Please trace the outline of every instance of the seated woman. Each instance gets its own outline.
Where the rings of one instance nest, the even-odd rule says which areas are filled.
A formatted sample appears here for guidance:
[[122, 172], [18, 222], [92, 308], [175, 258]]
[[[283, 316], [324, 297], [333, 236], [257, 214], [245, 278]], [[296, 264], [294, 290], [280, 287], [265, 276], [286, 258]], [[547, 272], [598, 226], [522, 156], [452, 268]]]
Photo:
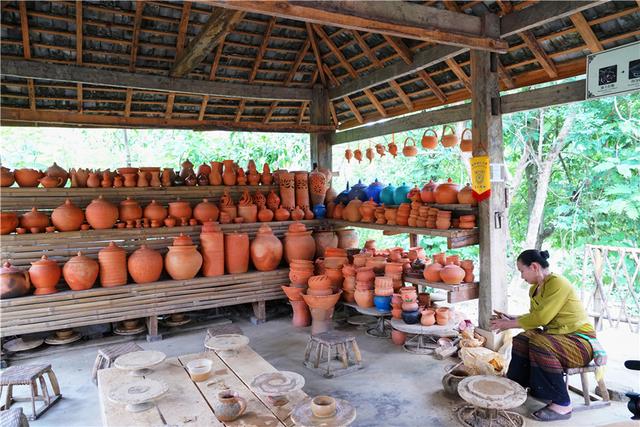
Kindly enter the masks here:
[[563, 369], [587, 366], [593, 358], [592, 342], [595, 344], [596, 335], [586, 312], [571, 283], [565, 277], [549, 272], [549, 252], [532, 249], [523, 251], [517, 259], [517, 267], [521, 274], [522, 279], [532, 285], [529, 292], [530, 300], [530, 313], [520, 316], [512, 316], [496, 312], [500, 318], [491, 321], [492, 329], [522, 328], [526, 330], [513, 338], [512, 358], [508, 370], [507, 377], [523, 386], [530, 388], [531, 396], [550, 402], [547, 406], [533, 413], [533, 417], [542, 421], [548, 421], [569, 419], [572, 411], [571, 403], [563, 377]]

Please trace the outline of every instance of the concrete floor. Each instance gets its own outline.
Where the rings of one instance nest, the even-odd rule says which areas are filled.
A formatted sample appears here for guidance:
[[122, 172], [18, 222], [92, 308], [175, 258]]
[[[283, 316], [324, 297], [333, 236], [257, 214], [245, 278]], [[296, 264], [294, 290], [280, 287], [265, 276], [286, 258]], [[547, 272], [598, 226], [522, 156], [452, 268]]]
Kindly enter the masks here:
[[[452, 361], [437, 361], [432, 356], [411, 354], [392, 344], [390, 340], [369, 337], [351, 325], [344, 328], [355, 333], [364, 358], [365, 369], [341, 377], [326, 379], [302, 367], [303, 352], [308, 338], [308, 330], [293, 329], [288, 318], [283, 317], [255, 326], [243, 319], [236, 322], [250, 339], [251, 347], [278, 369], [298, 372], [306, 378], [305, 391], [310, 395], [327, 394], [348, 400], [356, 406], [358, 415], [354, 426], [460, 426], [453, 411], [463, 403], [445, 395], [440, 383], [444, 368]], [[54, 426], [77, 427], [101, 426], [96, 386], [89, 380], [96, 353], [95, 348], [83, 348], [19, 362], [51, 363], [58, 377], [64, 398], [40, 418], [30, 424], [37, 427]], [[527, 418], [527, 426], [600, 426], [628, 420], [630, 415], [624, 403], [614, 402], [612, 407], [576, 413], [569, 422], [540, 423]], [[148, 343], [142, 338], [135, 341], [144, 348], [163, 351], [168, 357], [203, 351], [204, 330], [176, 335], [159, 342]], [[524, 406], [517, 410], [524, 414], [543, 405], [529, 399]]]

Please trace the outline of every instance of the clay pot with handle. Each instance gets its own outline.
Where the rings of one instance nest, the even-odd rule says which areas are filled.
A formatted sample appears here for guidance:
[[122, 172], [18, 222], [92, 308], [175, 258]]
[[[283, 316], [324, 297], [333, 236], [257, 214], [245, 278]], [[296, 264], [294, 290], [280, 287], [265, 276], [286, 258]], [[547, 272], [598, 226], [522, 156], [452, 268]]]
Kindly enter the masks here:
[[[418, 151], [417, 150], [416, 143], [414, 139], [410, 137], [407, 137], [404, 142], [404, 146], [402, 152], [405, 157], [412, 157], [416, 156]], [[413, 141], [413, 145], [409, 145], [409, 141]]]
[[58, 187], [63, 187], [65, 186], [69, 176], [68, 172], [63, 168], [58, 165], [54, 161], [53, 165], [46, 169], [45, 172], [46, 176], [56, 178], [60, 178], [59, 182]]
[[247, 402], [244, 398], [240, 397], [238, 393], [232, 390], [221, 390], [217, 395], [212, 405], [217, 419], [224, 422], [230, 422], [235, 420], [245, 413]]
[[[423, 148], [432, 150], [436, 148], [438, 142], [437, 137], [437, 133], [432, 129], [427, 129], [423, 134], [421, 141]], [[428, 135], [429, 131], [433, 133], [433, 135]]]
[[[454, 146], [458, 144], [459, 141], [457, 136], [453, 127], [449, 125], [445, 125], [443, 128], [443, 133], [441, 139], [441, 144], [445, 147], [449, 148]], [[450, 134], [446, 134], [447, 129], [448, 129], [452, 130]]]
[[[460, 150], [463, 152], [472, 152], [472, 138], [471, 129], [467, 128], [463, 131], [461, 137]], [[465, 134], [469, 133], [468, 137], [465, 138]]]
[[41, 178], [37, 181], [45, 188], [53, 188], [60, 187], [64, 180], [60, 177], [52, 176], [45, 176]]

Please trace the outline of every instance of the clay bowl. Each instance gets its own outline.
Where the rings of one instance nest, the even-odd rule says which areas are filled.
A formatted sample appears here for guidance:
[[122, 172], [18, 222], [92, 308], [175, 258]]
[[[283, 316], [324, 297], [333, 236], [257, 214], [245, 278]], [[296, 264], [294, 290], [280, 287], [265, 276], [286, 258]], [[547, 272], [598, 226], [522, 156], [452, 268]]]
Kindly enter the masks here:
[[305, 294], [301, 294], [304, 300], [311, 309], [315, 309], [314, 308], [327, 310], [333, 308], [339, 299], [342, 293], [342, 290], [339, 290], [338, 292], [328, 296], [313, 296]]
[[301, 301], [303, 300], [302, 295], [303, 290], [304, 292], [304, 288], [299, 288], [287, 286], [282, 285], [281, 287], [289, 299], [289, 300], [294, 301]]

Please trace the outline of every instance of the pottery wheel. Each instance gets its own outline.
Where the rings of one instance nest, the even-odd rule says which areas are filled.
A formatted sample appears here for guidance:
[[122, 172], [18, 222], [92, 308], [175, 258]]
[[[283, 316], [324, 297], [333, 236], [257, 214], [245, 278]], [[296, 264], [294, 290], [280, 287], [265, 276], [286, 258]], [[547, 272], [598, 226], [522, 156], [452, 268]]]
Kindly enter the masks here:
[[471, 427], [524, 427], [525, 421], [521, 414], [509, 411], [486, 409], [476, 407], [472, 405], [464, 405], [457, 410], [456, 413], [458, 419], [464, 426]]
[[15, 352], [31, 350], [36, 348], [43, 344], [44, 339], [40, 338], [16, 338], [5, 343], [3, 347], [6, 351], [15, 353]]
[[480, 408], [504, 410], [511, 409], [520, 406], [525, 402], [527, 395], [526, 390], [517, 383], [507, 378], [488, 375], [479, 375], [466, 378], [461, 381], [458, 387], [458, 391], [461, 397], [467, 402]]
[[191, 318], [187, 315], [183, 315], [179, 320], [171, 320], [174, 318], [171, 316], [167, 317], [164, 321], [165, 324], [170, 327], [175, 327], [187, 324], [191, 322]]
[[54, 334], [48, 337], [44, 340], [45, 343], [49, 345], [63, 345], [72, 343], [79, 340], [81, 337], [80, 333], [74, 331], [74, 333], [70, 336], [66, 338], [58, 338], [58, 336]]
[[274, 406], [284, 406], [288, 401], [286, 395], [302, 389], [305, 383], [304, 377], [298, 373], [287, 371], [281, 371], [277, 372], [265, 373], [255, 377], [249, 386], [260, 394], [267, 396]]
[[220, 352], [224, 355], [235, 355], [239, 349], [249, 344], [249, 338], [243, 335], [235, 334], [221, 334], [210, 338], [205, 343], [205, 347], [215, 351]]
[[152, 401], [165, 394], [168, 390], [168, 386], [165, 382], [149, 379], [137, 379], [121, 385], [109, 391], [108, 397], [112, 402], [126, 404], [126, 410], [130, 412], [140, 412], [154, 407]]
[[143, 324], [135, 328], [131, 329], [127, 329], [123, 324], [119, 324], [113, 331], [115, 334], [120, 335], [126, 336], [130, 335], [134, 335], [142, 333], [146, 330], [146, 326]]
[[137, 351], [128, 353], [118, 357], [114, 362], [114, 366], [117, 368], [130, 371], [130, 375], [137, 376], [142, 376], [147, 375], [151, 372], [150, 368], [159, 364], [165, 360], [166, 356], [164, 353], [156, 351]]
[[336, 403], [336, 414], [332, 417], [320, 418], [315, 416], [311, 410], [311, 399], [307, 398], [297, 405], [292, 411], [290, 415], [292, 421], [296, 426], [315, 427], [330, 427], [349, 426], [356, 418], [356, 409], [348, 401], [341, 399], [335, 399]]

